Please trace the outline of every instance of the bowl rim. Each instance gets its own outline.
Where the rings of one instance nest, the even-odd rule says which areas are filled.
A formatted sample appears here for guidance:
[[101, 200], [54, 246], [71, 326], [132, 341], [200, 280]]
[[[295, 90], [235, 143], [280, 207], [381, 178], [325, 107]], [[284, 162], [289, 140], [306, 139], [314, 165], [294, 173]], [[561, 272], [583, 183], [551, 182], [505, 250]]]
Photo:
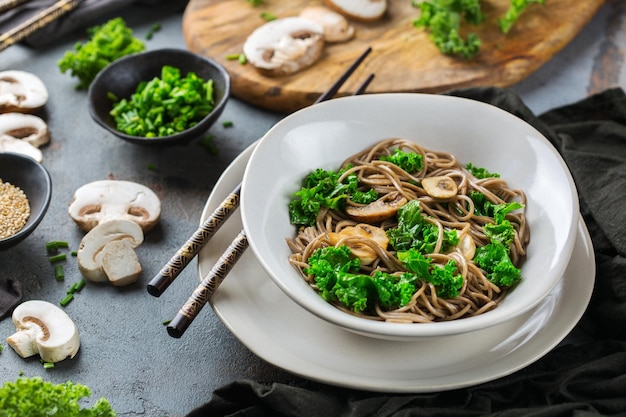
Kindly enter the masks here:
[[[2, 152], [0, 158], [6, 155], [9, 159], [22, 160], [38, 171], [44, 181], [44, 187], [45, 193], [41, 198], [42, 203], [36, 213], [31, 212], [30, 215], [33, 220], [25, 225], [21, 230], [14, 234], [5, 238], [0, 239], [0, 248], [7, 248], [16, 245], [32, 233], [44, 218], [51, 201], [52, 191], [52, 182], [50, 173], [43, 164], [26, 155], [13, 152]], [[27, 195], [29, 199], [31, 198]]]
[[274, 140], [289, 129], [300, 118], [305, 118], [319, 110], [330, 112], [355, 100], [371, 102], [375, 105], [390, 104], [388, 100], [418, 100], [457, 101], [468, 104], [479, 111], [493, 112], [500, 117], [507, 119], [507, 123], [516, 123], [534, 135], [550, 152], [550, 156], [558, 163], [569, 185], [572, 212], [566, 236], [574, 236], [578, 221], [579, 206], [577, 190], [569, 169], [556, 149], [541, 132], [524, 120], [494, 105], [473, 99], [449, 95], [436, 95], [425, 93], [382, 93], [339, 98], [302, 109], [288, 116], [277, 123], [259, 140], [246, 167], [242, 184], [241, 211], [243, 225], [247, 233], [249, 244], [258, 260], [272, 280], [294, 301], [305, 309], [323, 319], [346, 329], [363, 335], [403, 340], [414, 338], [439, 336], [463, 333], [489, 327], [518, 316], [530, 310], [540, 303], [556, 285], [562, 277], [572, 253], [575, 239], [563, 239], [562, 259], [557, 259], [555, 267], [550, 271], [553, 278], [540, 298], [529, 301], [524, 307], [504, 315], [504, 309], [494, 309], [478, 316], [443, 322], [416, 324], [380, 322], [357, 317], [343, 312], [325, 301], [321, 304], [310, 297], [303, 299], [297, 296], [288, 283], [289, 279], [277, 275], [263, 255], [263, 249], [256, 239], [249, 215], [254, 209], [246, 191], [250, 179], [255, 176], [250, 167], [255, 164], [267, 143]]
[[[156, 144], [161, 144], [167, 142], [175, 142], [188, 137], [197, 137], [204, 131], [209, 129], [202, 123], [205, 122], [216, 114], [220, 115], [229, 100], [231, 87], [231, 81], [230, 74], [225, 67], [215, 60], [183, 48], [167, 47], [137, 52], [121, 57], [110, 63], [104, 68], [100, 70], [90, 85], [87, 92], [89, 113], [94, 121], [111, 133], [124, 140], [135, 143]], [[170, 135], [151, 138], [131, 135], [120, 131], [106, 123], [106, 121], [101, 117], [96, 109], [94, 97], [96, 88], [99, 81], [107, 75], [107, 73], [119, 66], [124, 64], [128, 61], [148, 56], [157, 55], [162, 56], [166, 54], [171, 54], [175, 56], [187, 56], [194, 57], [209, 64], [217, 70], [223, 78], [224, 82], [224, 95], [215, 105], [211, 112], [187, 130]]]

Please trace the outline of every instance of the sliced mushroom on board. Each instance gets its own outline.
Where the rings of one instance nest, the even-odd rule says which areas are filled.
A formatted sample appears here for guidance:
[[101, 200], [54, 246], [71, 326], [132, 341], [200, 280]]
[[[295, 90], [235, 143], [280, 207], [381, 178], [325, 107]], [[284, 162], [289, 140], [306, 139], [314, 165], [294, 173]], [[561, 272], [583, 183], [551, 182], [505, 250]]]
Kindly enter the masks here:
[[347, 17], [358, 21], [367, 22], [375, 21], [381, 19], [387, 10], [387, 0], [324, 0], [325, 5]]
[[138, 224], [145, 233], [155, 227], [160, 217], [161, 211], [161, 202], [157, 195], [148, 187], [131, 181], [113, 180], [101, 180], [85, 184], [76, 190], [68, 209], [69, 215], [81, 229], [88, 232], [100, 223], [115, 219], [122, 219], [132, 221]]
[[40, 300], [29, 300], [18, 305], [13, 312], [12, 319], [17, 331], [6, 339], [8, 344], [14, 349], [17, 354], [24, 358], [39, 354], [43, 361], [55, 363], [75, 356], [80, 346], [80, 340], [78, 330], [71, 318], [61, 309], [53, 304]]
[[299, 15], [300, 17], [314, 21], [322, 27], [325, 41], [331, 43], [338, 43], [347, 41], [353, 38], [355, 34], [355, 29], [343, 15], [325, 7], [317, 6], [311, 6], [302, 10]]
[[268, 76], [278, 76], [292, 74], [311, 66], [320, 58], [324, 48], [324, 35], [323, 28], [318, 24], [308, 19], [300, 17], [287, 17], [267, 22], [252, 32], [247, 38], [243, 46], [243, 51], [249, 63], [262, 74]]
[[6, 71], [0, 71], [0, 113], [13, 112], [32, 113], [42, 108], [46, 103], [48, 99], [48, 91], [42, 80], [37, 76], [29, 72], [16, 70], [8, 70]]

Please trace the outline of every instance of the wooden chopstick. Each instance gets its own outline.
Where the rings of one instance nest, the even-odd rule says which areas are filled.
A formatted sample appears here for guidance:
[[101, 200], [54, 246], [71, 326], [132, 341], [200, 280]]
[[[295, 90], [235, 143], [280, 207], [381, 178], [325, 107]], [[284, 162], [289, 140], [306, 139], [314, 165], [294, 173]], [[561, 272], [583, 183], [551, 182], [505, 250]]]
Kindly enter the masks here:
[[[236, 209], [239, 203], [240, 184], [235, 189], [209, 217], [201, 227], [194, 232], [194, 233], [159, 272], [147, 285], [147, 290], [149, 294], [158, 297], [171, 285], [176, 278], [228, 218], [232, 212]], [[350, 77], [371, 51], [372, 47], [368, 47], [346, 70], [331, 87], [316, 100], [315, 104], [329, 99], [333, 97], [344, 83]], [[367, 86], [373, 77], [373, 73], [365, 83], [361, 85], [360, 90], [364, 90]]]
[[6, 32], [0, 35], [0, 51], [1, 51], [18, 42], [40, 29], [59, 19], [60, 17], [77, 8], [81, 0], [59, 0], [51, 6], [45, 9], [36, 15]]
[[17, 7], [22, 4], [32, 0], [3, 0], [1, 1], [0, 2], [0, 13], [10, 10]]
[[[175, 317], [167, 324], [167, 331], [169, 335], [175, 338], [180, 338], [201, 310], [206, 304], [222, 282], [248, 247], [248, 241], [246, 233], [243, 228], [233, 240], [208, 273], [204, 276], [202, 280], [185, 303], [177, 313]], [[354, 95], [362, 94], [374, 77], [372, 73], [356, 91]]]

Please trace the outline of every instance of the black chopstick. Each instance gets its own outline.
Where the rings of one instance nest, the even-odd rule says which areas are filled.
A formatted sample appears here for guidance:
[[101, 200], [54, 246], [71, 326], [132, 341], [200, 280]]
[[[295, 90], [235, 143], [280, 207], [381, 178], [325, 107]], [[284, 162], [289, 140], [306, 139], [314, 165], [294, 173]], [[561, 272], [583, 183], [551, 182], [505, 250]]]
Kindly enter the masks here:
[[[160, 296], [176, 278], [228, 218], [232, 212], [237, 208], [239, 202], [240, 184], [235, 189], [209, 217], [203, 225], [198, 229], [194, 233], [152, 280], [148, 283], [147, 288], [148, 293], [156, 297]], [[368, 47], [347, 69], [331, 87], [317, 99], [315, 103], [331, 99], [345, 82], [364, 60], [367, 55], [371, 52], [372, 48]], [[372, 74], [360, 88], [363, 92], [373, 77], [373, 75]]]
[[62, 16], [76, 8], [81, 0], [60, 0], [31, 18], [4, 33], [0, 35], [0, 51], [1, 51], [18, 42], [40, 29], [59, 19]]
[[[167, 331], [169, 335], [175, 338], [180, 338], [217, 289], [224, 279], [244, 253], [248, 246], [248, 241], [246, 233], [244, 229], [242, 229], [206, 275], [173, 319], [167, 324]], [[373, 79], [373, 74], [371, 74], [356, 91], [354, 95], [362, 94]]]

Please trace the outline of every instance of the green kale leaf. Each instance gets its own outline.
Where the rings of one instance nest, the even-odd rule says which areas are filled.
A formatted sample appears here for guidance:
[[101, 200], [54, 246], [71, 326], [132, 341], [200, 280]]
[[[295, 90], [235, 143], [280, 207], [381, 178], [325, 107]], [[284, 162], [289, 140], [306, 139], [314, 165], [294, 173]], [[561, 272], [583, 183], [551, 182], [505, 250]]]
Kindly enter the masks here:
[[350, 250], [346, 245], [335, 247], [327, 247], [316, 250], [308, 259], [309, 267], [304, 272], [315, 276], [315, 282], [321, 297], [328, 301], [338, 301], [342, 303], [348, 308], [356, 312], [360, 312], [371, 309], [377, 301], [383, 308], [395, 308], [405, 305], [409, 302], [415, 290], [417, 275], [405, 273], [398, 276], [380, 271], [374, 272], [373, 276], [357, 273], [360, 266], [360, 261], [351, 255]]
[[423, 157], [421, 154], [413, 152], [405, 152], [398, 148], [396, 148], [394, 152], [390, 155], [382, 155], [380, 158], [381, 161], [387, 161], [392, 163], [396, 165], [405, 171], [409, 173], [415, 173], [421, 171], [423, 168]]
[[472, 163], [467, 163], [465, 168], [473, 175], [477, 178], [479, 179], [490, 178], [498, 178], [501, 176], [497, 173], [493, 173], [489, 172], [486, 168], [474, 166]]
[[[421, 213], [419, 201], [415, 200], [411, 200], [399, 209], [397, 214], [398, 218], [398, 225], [394, 228], [387, 229], [387, 235], [391, 246], [397, 251], [415, 249], [423, 253], [429, 253], [433, 252], [438, 240], [438, 228], [434, 224], [427, 222]], [[446, 251], [452, 246], [457, 245], [459, 240], [456, 230], [445, 230], [444, 234], [442, 251]]]
[[495, 242], [477, 248], [474, 260], [478, 266], [485, 271], [488, 279], [496, 285], [507, 287], [511, 286], [521, 279], [521, 270], [514, 266], [510, 258], [508, 248], [501, 243]]
[[359, 190], [358, 176], [349, 174], [343, 182], [338, 182], [345, 169], [338, 171], [326, 170], [319, 168], [314, 171], [305, 177], [301, 189], [294, 193], [294, 198], [289, 205], [290, 220], [292, 224], [297, 225], [309, 226], [314, 224], [319, 210], [323, 207], [336, 210], [343, 210], [347, 199], [352, 199], [356, 202], [363, 204], [367, 204], [377, 199], [378, 195], [373, 189], [366, 192]]
[[453, 298], [458, 296], [463, 285], [464, 281], [462, 275], [458, 273], [456, 264], [453, 260], [449, 260], [443, 267], [432, 265], [432, 258], [427, 258], [421, 253], [412, 248], [406, 251], [402, 251], [397, 253], [398, 258], [406, 269], [414, 273], [425, 281], [431, 283], [436, 287], [438, 296], [446, 298]]

